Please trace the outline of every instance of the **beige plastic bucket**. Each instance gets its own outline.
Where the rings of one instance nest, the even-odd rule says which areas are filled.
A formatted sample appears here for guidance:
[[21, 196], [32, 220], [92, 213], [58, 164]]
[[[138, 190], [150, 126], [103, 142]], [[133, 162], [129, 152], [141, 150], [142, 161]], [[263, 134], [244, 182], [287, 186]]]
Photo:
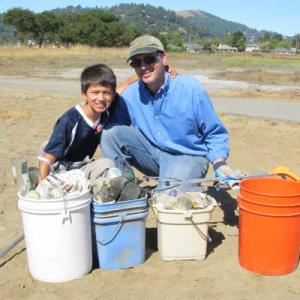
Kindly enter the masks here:
[[34, 200], [23, 197], [19, 194], [18, 206], [22, 214], [23, 225], [26, 244], [29, 269], [32, 277], [38, 280], [46, 282], [62, 282], [80, 278], [91, 270], [92, 264], [91, 228], [90, 211], [91, 196], [89, 192], [85, 192], [75, 198], [68, 198], [65, 202], [63, 199], [39, 200]]
[[208, 233], [208, 224], [211, 219], [211, 214], [216, 204], [213, 200], [213, 203], [204, 209], [180, 210], [168, 210], [157, 208], [155, 204], [152, 206], [157, 219], [158, 241], [158, 247], [161, 258], [166, 261], [179, 260], [201, 260], [205, 259], [207, 250], [207, 242], [209, 238]]

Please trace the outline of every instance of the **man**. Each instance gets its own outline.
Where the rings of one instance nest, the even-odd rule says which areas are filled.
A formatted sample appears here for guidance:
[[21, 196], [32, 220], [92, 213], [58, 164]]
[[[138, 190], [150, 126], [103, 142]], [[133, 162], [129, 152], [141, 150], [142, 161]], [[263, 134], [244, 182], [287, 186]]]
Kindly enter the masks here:
[[[133, 127], [113, 124], [102, 133], [101, 147], [103, 155], [111, 159], [121, 168], [129, 168], [128, 164], [135, 167], [146, 175], [159, 177], [160, 187], [164, 186], [165, 181], [172, 179], [185, 180], [193, 178], [204, 178], [211, 162], [218, 176], [228, 176], [233, 172], [226, 164], [226, 160], [229, 154], [229, 140], [228, 133], [216, 114], [207, 93], [197, 81], [190, 77], [177, 75], [173, 80], [165, 70], [167, 56], [161, 41], [152, 36], [147, 35], [136, 38], [130, 45], [128, 60], [138, 76], [139, 80], [128, 87], [122, 94], [128, 109], [129, 114]], [[180, 189], [191, 189], [196, 186], [183, 184]]]

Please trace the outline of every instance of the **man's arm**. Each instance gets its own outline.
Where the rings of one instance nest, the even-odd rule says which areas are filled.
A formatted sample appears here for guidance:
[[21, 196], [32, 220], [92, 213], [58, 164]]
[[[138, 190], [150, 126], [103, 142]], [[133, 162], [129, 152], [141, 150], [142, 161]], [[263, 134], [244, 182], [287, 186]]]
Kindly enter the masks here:
[[[135, 74], [128, 78], [120, 84], [117, 86], [116, 91], [120, 96], [126, 88], [131, 84], [139, 80], [138, 76]], [[177, 75], [178, 74], [175, 68], [174, 68], [169, 64], [165, 66], [166, 71], [169, 73], [170, 73], [171, 78], [174, 79]]]
[[125, 89], [131, 84], [138, 80], [139, 80], [138, 76], [135, 74], [131, 76], [124, 81], [120, 84], [118, 85], [116, 90], [118, 94], [122, 94]]
[[214, 165], [215, 163], [226, 161], [229, 155], [229, 135], [227, 130], [217, 115], [214, 109], [210, 99], [207, 93], [201, 86], [196, 86], [198, 87], [194, 87], [193, 94], [193, 103], [195, 114], [196, 121], [199, 129], [203, 137], [203, 140], [206, 145], [208, 151], [207, 156], [210, 163]]

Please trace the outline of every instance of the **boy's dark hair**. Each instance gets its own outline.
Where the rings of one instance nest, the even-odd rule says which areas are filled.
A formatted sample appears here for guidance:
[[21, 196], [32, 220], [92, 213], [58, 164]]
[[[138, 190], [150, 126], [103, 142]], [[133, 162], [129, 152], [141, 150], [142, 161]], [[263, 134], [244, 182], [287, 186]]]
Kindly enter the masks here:
[[82, 93], [86, 93], [88, 89], [91, 85], [101, 85], [107, 87], [111, 87], [114, 92], [115, 92], [117, 83], [116, 77], [114, 73], [111, 68], [104, 64], [97, 64], [88, 67], [83, 70], [80, 77], [81, 85], [81, 91]]

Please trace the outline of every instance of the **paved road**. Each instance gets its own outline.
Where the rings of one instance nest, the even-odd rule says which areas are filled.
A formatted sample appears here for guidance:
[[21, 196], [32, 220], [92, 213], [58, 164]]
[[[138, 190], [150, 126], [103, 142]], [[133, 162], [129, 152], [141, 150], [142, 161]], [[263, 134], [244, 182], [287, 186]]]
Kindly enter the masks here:
[[[285, 100], [257, 100], [241, 98], [240, 99], [234, 98], [235, 99], [223, 98], [213, 98], [213, 103], [217, 111], [227, 113], [251, 116], [296, 121], [300, 121], [300, 103], [284, 101]], [[47, 93], [77, 97], [80, 93], [79, 82], [74, 80], [54, 79], [35, 79], [18, 76], [0, 76], [0, 88], [17, 90], [20, 91], [33, 91], [41, 93]]]

